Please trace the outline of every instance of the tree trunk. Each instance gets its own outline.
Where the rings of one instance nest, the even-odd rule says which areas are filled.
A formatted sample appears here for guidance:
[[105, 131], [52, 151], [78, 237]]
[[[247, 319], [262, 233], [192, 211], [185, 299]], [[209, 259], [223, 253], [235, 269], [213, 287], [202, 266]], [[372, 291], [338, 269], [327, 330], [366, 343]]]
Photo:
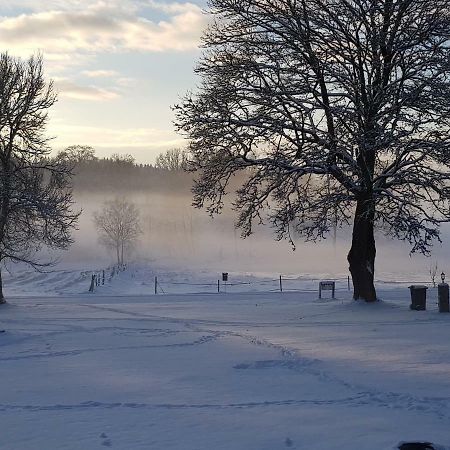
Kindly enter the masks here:
[[6, 303], [6, 301], [3, 294], [3, 286], [2, 277], [1, 268], [0, 270], [0, 304]]
[[117, 261], [119, 267], [120, 265], [120, 244], [118, 243], [117, 242], [116, 247]]
[[352, 245], [348, 257], [349, 267], [352, 277], [354, 290], [353, 297], [355, 300], [362, 299], [368, 302], [373, 302], [377, 300], [374, 284], [374, 267], [376, 252], [374, 233], [374, 212], [375, 210], [373, 200], [369, 198], [358, 199], [355, 214], [352, 239]]

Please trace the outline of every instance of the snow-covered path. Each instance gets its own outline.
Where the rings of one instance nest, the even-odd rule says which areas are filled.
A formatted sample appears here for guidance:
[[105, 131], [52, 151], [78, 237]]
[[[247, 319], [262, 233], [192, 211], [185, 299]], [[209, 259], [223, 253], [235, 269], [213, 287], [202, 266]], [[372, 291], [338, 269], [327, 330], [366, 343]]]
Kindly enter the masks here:
[[391, 449], [401, 440], [422, 439], [450, 446], [450, 315], [438, 314], [432, 292], [428, 312], [408, 311], [408, 292], [402, 288], [380, 292], [385, 301], [372, 305], [361, 305], [346, 299], [318, 302], [308, 293], [288, 293], [114, 297], [87, 296], [59, 298], [15, 298], [0, 311], [0, 364], [0, 448], [9, 450], [114, 448], [119, 449], [239, 450], [314, 449]]

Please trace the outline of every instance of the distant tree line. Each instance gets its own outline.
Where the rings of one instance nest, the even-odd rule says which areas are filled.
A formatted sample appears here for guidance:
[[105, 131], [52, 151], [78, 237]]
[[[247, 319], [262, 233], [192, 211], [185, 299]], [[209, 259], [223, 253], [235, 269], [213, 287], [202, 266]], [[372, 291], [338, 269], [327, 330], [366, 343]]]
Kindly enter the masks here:
[[132, 155], [126, 154], [114, 154], [106, 158], [97, 158], [94, 147], [83, 145], [72, 145], [56, 154], [55, 160], [64, 161], [72, 167], [74, 173], [73, 184], [75, 189], [79, 191], [92, 189], [97, 190], [130, 190], [137, 189], [157, 191], [162, 190], [177, 190], [181, 188], [189, 192], [192, 175], [183, 171], [187, 166], [187, 152], [182, 149], [170, 149], [158, 155], [154, 164], [143, 164], [137, 163]]
[[187, 169], [188, 163], [188, 154], [187, 150], [179, 148], [170, 149], [160, 153], [157, 157], [154, 165], [150, 164], [138, 164], [133, 156], [129, 154], [113, 154], [108, 158], [98, 158], [93, 147], [86, 145], [72, 145], [58, 152], [56, 159], [66, 161], [76, 166], [83, 165], [88, 165], [98, 161], [109, 164], [145, 167], [152, 167], [157, 169], [173, 171], [178, 171]]

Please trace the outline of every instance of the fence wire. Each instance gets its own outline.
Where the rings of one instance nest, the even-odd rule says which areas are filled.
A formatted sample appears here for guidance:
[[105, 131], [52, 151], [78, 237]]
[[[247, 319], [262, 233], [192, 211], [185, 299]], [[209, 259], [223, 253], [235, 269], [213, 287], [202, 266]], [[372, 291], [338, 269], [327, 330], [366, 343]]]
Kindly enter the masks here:
[[[245, 280], [246, 275], [230, 274], [232, 279], [234, 276], [237, 280], [222, 281], [221, 279], [200, 281], [179, 281], [170, 279], [170, 275], [164, 274], [156, 276], [148, 274], [151, 276], [140, 284], [153, 288], [149, 294], [170, 294], [239, 293], [290, 292], [319, 293], [319, 283], [326, 279], [285, 276], [281, 275], [277, 278], [253, 278]], [[82, 272], [81, 277], [86, 280], [90, 292], [94, 292], [100, 287], [110, 283], [123, 272], [130, 268], [125, 265], [115, 265], [99, 270]], [[350, 277], [346, 278], [329, 278], [325, 280], [335, 283], [335, 293], [349, 292], [353, 288]], [[408, 285], [412, 282], [376, 280], [380, 284], [381, 290], [384, 283]], [[131, 272], [131, 278], [135, 278], [135, 273]]]
[[[219, 279], [214, 282], [203, 282], [171, 281], [160, 275], [154, 279], [154, 293], [186, 294], [191, 293], [221, 293], [282, 292], [302, 292], [319, 293], [319, 280], [294, 278], [281, 276], [275, 279], [262, 279], [247, 281], [229, 281], [225, 282]], [[351, 289], [350, 279], [327, 279], [335, 282], [335, 292], [347, 292]], [[195, 288], [206, 288], [206, 290], [197, 291]], [[185, 290], [179, 290], [180, 287], [185, 287]], [[293, 283], [297, 283], [297, 286], [292, 286]]]

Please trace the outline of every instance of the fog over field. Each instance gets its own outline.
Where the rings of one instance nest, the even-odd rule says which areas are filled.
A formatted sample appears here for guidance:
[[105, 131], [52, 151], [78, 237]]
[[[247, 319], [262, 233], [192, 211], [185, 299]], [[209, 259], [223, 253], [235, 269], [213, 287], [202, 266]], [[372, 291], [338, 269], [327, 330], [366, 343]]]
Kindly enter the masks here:
[[[332, 236], [319, 243], [306, 243], [300, 238], [296, 240], [296, 250], [286, 241], [277, 242], [270, 226], [260, 226], [255, 229], [255, 234], [245, 239], [240, 238], [240, 231], [234, 228], [235, 214], [228, 206], [221, 215], [211, 218], [205, 210], [192, 208], [191, 175], [180, 172], [168, 172], [152, 181], [151, 186], [136, 189], [128, 176], [110, 176], [108, 186], [97, 184], [87, 185], [84, 180], [75, 179], [75, 194], [76, 208], [82, 209], [78, 229], [74, 234], [75, 244], [61, 255], [61, 265], [76, 268], [103, 266], [114, 262], [114, 254], [99, 244], [98, 237], [93, 221], [94, 212], [100, 210], [104, 202], [120, 196], [136, 204], [140, 212], [142, 235], [137, 246], [130, 257], [134, 260], [143, 260], [157, 267], [167, 266], [176, 268], [238, 272], [307, 275], [347, 276], [346, 256], [350, 245], [350, 230], [338, 230], [336, 241]], [[449, 268], [450, 259], [448, 255], [450, 228], [443, 228], [443, 244], [436, 245], [430, 258], [419, 255], [410, 256], [408, 244], [387, 239], [379, 233], [376, 272], [377, 279], [413, 278], [417, 280], [428, 280], [428, 266], [437, 259], [440, 271]]]

